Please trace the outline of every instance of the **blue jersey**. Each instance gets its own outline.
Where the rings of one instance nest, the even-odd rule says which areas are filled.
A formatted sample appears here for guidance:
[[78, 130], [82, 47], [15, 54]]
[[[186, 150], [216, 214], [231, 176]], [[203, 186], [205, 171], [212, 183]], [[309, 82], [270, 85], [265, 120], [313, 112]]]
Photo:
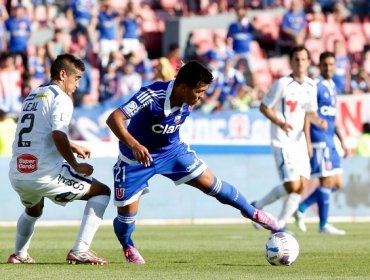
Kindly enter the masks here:
[[335, 89], [335, 85], [333, 81], [324, 80], [320, 80], [317, 84], [317, 93], [318, 109], [318, 113], [319, 117], [327, 121], [328, 125], [327, 130], [323, 130], [312, 123], [310, 132], [311, 136], [311, 141], [314, 143], [322, 142], [326, 142], [334, 145], [335, 125], [335, 121], [337, 110], [337, 97]]
[[335, 130], [335, 121], [337, 109], [337, 96], [334, 82], [331, 80], [324, 80], [321, 78], [317, 84], [317, 90], [318, 112], [319, 117], [325, 120], [328, 124], [327, 130], [323, 130], [312, 123], [310, 132], [313, 148], [313, 155], [310, 160], [311, 168], [311, 175], [318, 178], [331, 176], [333, 175], [342, 173], [341, 163], [341, 159], [339, 155], [334, 142]]
[[71, 8], [73, 13], [74, 20], [76, 23], [86, 27], [87, 26], [88, 26], [91, 21], [92, 17], [91, 10], [98, 5], [97, 0], [70, 0], [69, 4], [69, 8]]
[[305, 13], [303, 11], [295, 12], [296, 13], [288, 11], [284, 16], [283, 19], [281, 26], [282, 29], [287, 28], [291, 29], [296, 32], [299, 32], [305, 29], [307, 25]]
[[115, 19], [119, 16], [117, 12], [111, 12], [109, 13], [100, 11], [98, 15], [98, 22], [97, 29], [99, 30], [100, 34], [100, 39], [113, 40], [117, 39], [116, 38], [117, 32], [117, 27]]
[[135, 39], [139, 37], [139, 28], [138, 23], [136, 19], [126, 18], [125, 18], [122, 23], [124, 27], [123, 39], [127, 39], [131, 38]]
[[[147, 148], [154, 159], [157, 157], [172, 155], [178, 152], [180, 140], [179, 129], [193, 108], [185, 103], [182, 107], [171, 107], [170, 102], [170, 97], [174, 82], [173, 80], [168, 82], [156, 82], [148, 86], [143, 87], [127, 102], [119, 107], [123, 113], [130, 121], [127, 128], [131, 135], [141, 144]], [[121, 154], [130, 159], [135, 160], [130, 149], [120, 141], [119, 146]]]
[[243, 25], [238, 22], [234, 22], [236, 23], [233, 23], [229, 26], [227, 34], [227, 38], [231, 37], [233, 40], [233, 44], [232, 48], [236, 54], [248, 53], [250, 50], [250, 44], [253, 39], [253, 30], [252, 26], [248, 23], [247, 25]]
[[27, 18], [21, 18], [9, 17], [5, 22], [5, 26], [7, 30], [10, 34], [10, 38], [8, 43], [8, 47], [11, 53], [21, 52], [25, 52], [27, 49], [28, 38], [29, 38], [31, 31], [31, 23], [29, 19]]

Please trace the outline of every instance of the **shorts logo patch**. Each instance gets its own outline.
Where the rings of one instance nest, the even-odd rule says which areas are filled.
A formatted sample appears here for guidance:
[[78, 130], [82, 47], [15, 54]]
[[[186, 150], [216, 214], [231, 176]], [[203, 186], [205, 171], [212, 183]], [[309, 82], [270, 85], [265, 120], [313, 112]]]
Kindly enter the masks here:
[[190, 172], [196, 169], [200, 164], [200, 160], [198, 159], [196, 159], [193, 164], [189, 165], [191, 166], [186, 167], [186, 171], [189, 172]]
[[70, 192], [65, 192], [67, 193], [62, 193], [57, 195], [56, 197], [55, 195], [55, 200], [59, 202], [63, 202], [61, 203], [72, 201], [77, 195], [78, 194], [74, 194]]
[[21, 154], [21, 155], [17, 157], [17, 170], [21, 173], [30, 173], [34, 172], [38, 169], [37, 165], [38, 159], [34, 156], [30, 154]]
[[122, 199], [124, 196], [125, 189], [123, 188], [117, 188], [116, 187], [115, 192], [116, 199]]

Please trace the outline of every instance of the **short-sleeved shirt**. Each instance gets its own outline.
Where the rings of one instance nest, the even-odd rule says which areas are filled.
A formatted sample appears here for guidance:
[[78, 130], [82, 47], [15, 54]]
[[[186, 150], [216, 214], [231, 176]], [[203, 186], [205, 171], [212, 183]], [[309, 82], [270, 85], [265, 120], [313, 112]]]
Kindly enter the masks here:
[[112, 40], [116, 40], [117, 32], [118, 30], [116, 20], [119, 16], [117, 12], [108, 13], [104, 12], [99, 12], [98, 17], [98, 24], [97, 29], [99, 30], [100, 34], [100, 39]]
[[31, 92], [23, 102], [22, 109], [19, 116], [15, 138], [13, 145], [13, 155], [10, 164], [9, 176], [13, 179], [20, 180], [31, 180], [43, 182], [47, 182], [55, 178], [60, 171], [64, 160], [58, 151], [52, 139], [52, 131], [61, 131], [67, 134], [73, 111], [73, 104], [71, 98], [57, 86], [53, 84], [49, 84], [40, 87]]
[[8, 45], [9, 50], [13, 53], [20, 52], [25, 52], [27, 48], [28, 39], [30, 35], [31, 31], [31, 23], [29, 19], [27, 18], [17, 18], [11, 17], [6, 20], [5, 24], [6, 30], [10, 33], [10, 37]]
[[281, 26], [284, 30], [284, 28], [288, 28], [294, 30], [295, 32], [299, 32], [305, 29], [307, 25], [305, 13], [302, 11], [301, 11], [293, 13], [294, 12], [288, 12], [284, 15], [283, 20]]
[[[131, 135], [140, 143], [148, 149], [153, 158], [168, 155], [175, 154], [179, 148], [180, 138], [179, 131], [181, 126], [192, 110], [191, 106], [184, 104], [180, 107], [171, 107], [170, 102], [170, 98], [174, 82], [173, 80], [168, 82], [156, 82], [148, 86], [142, 88], [126, 103], [119, 107], [123, 113], [130, 121], [127, 128]], [[130, 149], [124, 144], [120, 142], [119, 146], [121, 154], [131, 160], [135, 160]]]
[[228, 29], [227, 35], [228, 39], [229, 37], [233, 39], [233, 43], [232, 47], [235, 53], [238, 54], [248, 53], [250, 50], [250, 44], [253, 39], [253, 29], [252, 25], [248, 23], [246, 24], [245, 25], [239, 22], [235, 22], [230, 25]]
[[311, 138], [312, 143], [326, 142], [332, 146], [334, 145], [335, 126], [335, 122], [337, 111], [337, 96], [335, 90], [335, 83], [331, 80], [320, 80], [317, 84], [318, 94], [317, 92], [318, 108], [318, 114], [320, 118], [326, 120], [328, 127], [326, 130], [323, 130], [319, 127], [314, 124], [311, 124], [311, 132], [310, 130]]
[[293, 128], [288, 134], [279, 127], [274, 124], [271, 125], [271, 135], [272, 145], [276, 147], [282, 147], [287, 144], [294, 142], [305, 142], [304, 130], [304, 121], [306, 112], [317, 111], [317, 90], [315, 82], [311, 79], [305, 76], [303, 83], [297, 81], [290, 75], [279, 79], [273, 84], [269, 92], [263, 98], [262, 103], [275, 111], [277, 117], [282, 121], [290, 124]]

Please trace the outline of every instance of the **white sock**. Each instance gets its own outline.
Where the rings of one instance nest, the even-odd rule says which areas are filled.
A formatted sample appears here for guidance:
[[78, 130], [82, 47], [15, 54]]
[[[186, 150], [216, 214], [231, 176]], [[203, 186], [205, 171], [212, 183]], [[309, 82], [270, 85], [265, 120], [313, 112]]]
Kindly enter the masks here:
[[100, 195], [91, 198], [87, 201], [84, 212], [84, 215], [81, 222], [80, 230], [77, 237], [76, 242], [71, 250], [75, 251], [87, 251], [91, 244], [94, 236], [99, 227], [103, 217], [106, 208], [109, 202], [110, 197], [106, 195]]
[[272, 189], [269, 193], [259, 200], [254, 203], [255, 207], [259, 209], [261, 209], [266, 206], [274, 202], [287, 194], [287, 192], [283, 184], [280, 184]]
[[22, 258], [26, 258], [28, 254], [28, 251], [32, 237], [34, 232], [35, 224], [38, 218], [39, 217], [34, 217], [30, 216], [25, 212], [23, 212], [19, 218], [17, 224], [17, 228], [15, 246], [15, 254], [21, 257]]
[[283, 207], [279, 216], [278, 223], [280, 227], [281, 228], [285, 227], [286, 224], [289, 219], [298, 208], [299, 204], [301, 200], [301, 195], [297, 193], [290, 193], [286, 201], [284, 202]]

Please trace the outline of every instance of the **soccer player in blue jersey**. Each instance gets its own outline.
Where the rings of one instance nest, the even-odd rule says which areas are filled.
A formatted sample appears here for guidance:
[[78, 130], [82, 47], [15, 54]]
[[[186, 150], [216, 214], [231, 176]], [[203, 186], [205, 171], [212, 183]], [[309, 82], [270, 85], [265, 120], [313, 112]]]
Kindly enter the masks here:
[[348, 153], [341, 130], [336, 121], [337, 107], [337, 94], [335, 88], [335, 84], [332, 79], [335, 72], [335, 55], [331, 52], [326, 51], [321, 54], [319, 59], [321, 76], [317, 84], [317, 89], [318, 113], [321, 118], [326, 120], [328, 124], [328, 130], [323, 130], [314, 124], [310, 124], [305, 128], [310, 130], [307, 134], [308, 142], [312, 156], [310, 161], [311, 167], [311, 176], [319, 178], [320, 184], [312, 194], [300, 203], [298, 210], [294, 215], [298, 226], [302, 231], [306, 232], [306, 227], [302, 219], [306, 209], [314, 203], [318, 204], [319, 217], [320, 221], [319, 233], [327, 234], [344, 235], [345, 231], [336, 228], [328, 223], [328, 215], [330, 203], [330, 197], [332, 192], [341, 187], [342, 183], [342, 176], [341, 159], [335, 146], [335, 135], [337, 135], [346, 156]]
[[[190, 150], [188, 145], [181, 141], [179, 135], [179, 129], [196, 104], [200, 101], [213, 78], [211, 72], [201, 64], [195, 61], [190, 61], [180, 68], [178, 74], [175, 79], [167, 82], [156, 82], [148, 86], [143, 87], [126, 103], [117, 108], [107, 119], [108, 126], [119, 139], [119, 157], [114, 169], [115, 204], [118, 211], [117, 216], [114, 220], [114, 231], [123, 248], [125, 257], [128, 262], [136, 264], [142, 264], [146, 262], [135, 247], [131, 236], [135, 228], [135, 220], [138, 210], [140, 196], [148, 191], [148, 180], [156, 174], [160, 174], [169, 178], [177, 185], [185, 183], [200, 190], [206, 194], [214, 197], [222, 203], [230, 205], [240, 210], [242, 215], [272, 231], [276, 231], [278, 227], [276, 220], [272, 217], [250, 205], [242, 194], [232, 185], [216, 177], [202, 160], [198, 158], [194, 151]], [[129, 125], [125, 127], [125, 120], [130, 119]]]

